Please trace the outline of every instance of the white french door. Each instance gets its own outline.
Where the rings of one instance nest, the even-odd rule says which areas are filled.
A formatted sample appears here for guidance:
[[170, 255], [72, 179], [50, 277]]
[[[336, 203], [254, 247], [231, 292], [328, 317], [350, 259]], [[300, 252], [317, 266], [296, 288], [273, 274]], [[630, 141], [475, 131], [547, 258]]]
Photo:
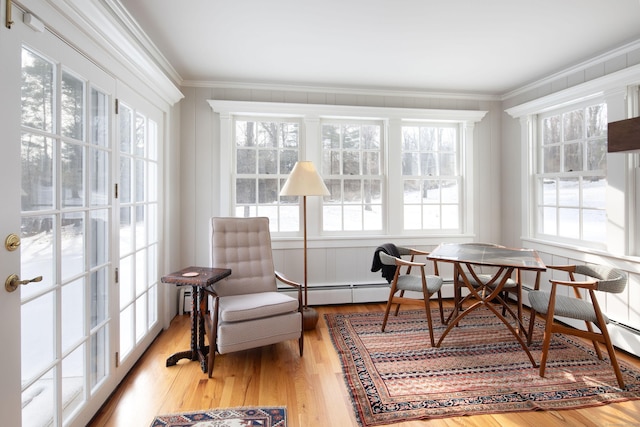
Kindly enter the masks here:
[[[136, 94], [49, 31], [38, 33], [15, 21], [13, 28], [0, 34], [0, 52], [3, 58], [0, 87], [3, 91], [0, 122], [5, 167], [0, 170], [6, 192], [5, 202], [0, 209], [0, 231], [4, 238], [15, 233], [20, 242], [17, 250], [4, 249], [0, 267], [3, 278], [15, 273], [23, 280], [43, 278], [10, 292], [3, 289], [0, 298], [1, 322], [0, 342], [7, 346], [0, 368], [0, 411], [3, 425], [45, 426], [85, 425], [159, 331], [158, 313], [159, 171], [159, 142], [162, 136], [162, 115]], [[119, 89], [126, 100], [114, 114]]]
[[54, 36], [43, 33], [42, 40], [25, 43], [22, 49], [21, 116], [21, 276], [25, 278], [42, 277], [42, 281], [20, 287], [21, 311], [21, 354], [22, 426], [67, 425], [84, 410], [113, 373], [111, 363], [113, 324], [109, 310], [113, 266], [112, 245], [113, 189], [112, 164], [114, 155], [111, 145], [113, 130], [111, 107], [115, 92], [115, 80]]
[[118, 111], [116, 120], [119, 160], [117, 164], [118, 192], [117, 204], [118, 286], [119, 293], [118, 306], [119, 338], [118, 353], [118, 364], [128, 370], [159, 331], [161, 326], [158, 320], [159, 274], [159, 250], [160, 156], [159, 143], [162, 139], [162, 113], [129, 88], [120, 84], [118, 88]]

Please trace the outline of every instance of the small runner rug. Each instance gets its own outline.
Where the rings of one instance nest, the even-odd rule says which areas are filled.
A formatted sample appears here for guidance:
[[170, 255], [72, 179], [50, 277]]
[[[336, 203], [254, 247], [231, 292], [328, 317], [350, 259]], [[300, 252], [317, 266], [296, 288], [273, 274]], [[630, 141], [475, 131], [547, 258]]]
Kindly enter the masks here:
[[286, 427], [286, 407], [263, 407], [259, 408], [253, 407], [251, 408], [237, 408], [215, 409], [193, 412], [164, 415], [156, 417], [150, 427], [254, 427], [258, 426], [263, 427]]
[[[382, 313], [324, 314], [331, 337], [340, 358], [347, 387], [350, 393], [358, 422], [362, 426], [373, 426], [412, 420], [520, 411], [574, 409], [640, 398], [640, 371], [626, 364], [620, 363], [626, 386], [624, 390], [619, 389], [609, 360], [599, 361], [591, 348], [569, 337], [556, 334], [552, 340], [545, 376], [541, 378], [518, 342], [503, 324], [485, 307], [470, 313], [447, 335], [439, 348], [430, 347], [425, 311], [401, 311], [397, 318], [391, 312], [385, 332], [381, 332]], [[540, 362], [543, 321], [538, 321], [530, 349], [536, 362]], [[434, 309], [433, 315], [436, 343], [444, 330]]]

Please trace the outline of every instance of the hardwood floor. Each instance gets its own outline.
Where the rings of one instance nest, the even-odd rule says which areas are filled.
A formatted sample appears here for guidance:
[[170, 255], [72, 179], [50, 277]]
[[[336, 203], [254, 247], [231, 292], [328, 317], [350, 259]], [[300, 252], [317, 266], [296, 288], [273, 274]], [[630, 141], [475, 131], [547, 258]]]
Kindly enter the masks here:
[[[163, 331], [91, 422], [90, 426], [128, 427], [133, 426], [149, 426], [155, 415], [220, 407], [257, 406], [287, 406], [289, 427], [337, 426], [342, 427], [357, 425], [342, 373], [340, 363], [328, 333], [322, 314], [333, 312], [382, 311], [383, 304], [357, 304], [352, 305], [317, 307], [320, 317], [317, 328], [306, 332], [304, 356], [300, 359], [296, 340], [252, 350], [217, 356], [213, 378], [209, 379], [201, 371], [198, 363], [184, 360], [172, 367], [165, 367], [165, 359], [172, 353], [189, 348], [190, 330], [189, 316], [176, 316], [168, 330]], [[542, 411], [496, 415], [484, 415], [399, 423], [394, 426], [411, 427], [428, 425], [432, 427], [451, 426], [529, 426], [534, 427], [573, 426], [616, 427], [640, 425], [640, 400], [578, 410]], [[619, 359], [640, 366], [640, 360], [618, 350]]]

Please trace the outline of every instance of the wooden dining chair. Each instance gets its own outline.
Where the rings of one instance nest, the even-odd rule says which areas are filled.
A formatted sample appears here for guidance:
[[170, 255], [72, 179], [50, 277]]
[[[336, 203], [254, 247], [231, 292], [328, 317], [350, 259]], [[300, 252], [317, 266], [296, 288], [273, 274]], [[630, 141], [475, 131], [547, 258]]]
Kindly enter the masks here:
[[[625, 273], [613, 267], [597, 265], [567, 265], [563, 266], [547, 266], [548, 269], [553, 269], [567, 272], [570, 280], [559, 280], [551, 279], [551, 292], [536, 290], [530, 291], [528, 295], [532, 311], [530, 323], [535, 322], [535, 313], [546, 315], [546, 319], [539, 375], [544, 378], [552, 334], [557, 333], [573, 335], [591, 340], [598, 358], [604, 360], [598, 343], [603, 343], [607, 350], [620, 388], [624, 388], [624, 382], [607, 328], [609, 321], [608, 317], [602, 313], [595, 292], [622, 293], [627, 285], [627, 277]], [[568, 326], [555, 321], [555, 316], [585, 321], [586, 331]], [[567, 286], [573, 288], [575, 297], [561, 295], [558, 291], [558, 286]], [[580, 281], [576, 280], [576, 275], [586, 275], [586, 280]], [[529, 341], [531, 341], [533, 323], [530, 326]], [[581, 290], [586, 293], [587, 298], [582, 297]], [[600, 332], [595, 331], [592, 325], [596, 326]]]
[[[390, 284], [391, 286], [381, 330], [384, 332], [392, 304], [396, 304], [394, 316], [398, 315], [401, 304], [421, 305], [425, 308], [431, 345], [435, 345], [431, 312], [430, 307], [430, 298], [436, 293], [441, 321], [444, 324], [444, 316], [441, 289], [443, 281], [439, 275], [437, 263], [433, 261], [433, 274], [427, 274], [426, 269], [428, 264], [415, 261], [415, 256], [426, 256], [430, 253], [410, 248], [397, 247], [397, 256], [393, 256], [383, 251], [376, 252], [382, 265], [395, 267], [395, 272]], [[423, 298], [413, 298], [405, 297], [405, 291], [413, 291], [421, 294]], [[412, 269], [419, 269], [421, 275], [411, 274]], [[410, 256], [410, 260], [405, 260], [401, 256]]]

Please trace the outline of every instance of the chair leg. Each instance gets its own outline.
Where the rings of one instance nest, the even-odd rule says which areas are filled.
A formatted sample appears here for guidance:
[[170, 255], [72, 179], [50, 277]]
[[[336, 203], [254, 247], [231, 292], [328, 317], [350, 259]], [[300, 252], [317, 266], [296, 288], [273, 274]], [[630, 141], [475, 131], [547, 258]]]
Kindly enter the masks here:
[[213, 327], [210, 327], [207, 335], [209, 343], [209, 351], [207, 356], [207, 360], [208, 378], [212, 378], [213, 369], [215, 360], [217, 334], [213, 332]]
[[602, 333], [607, 350], [610, 358], [611, 364], [614, 370], [616, 377], [618, 383], [621, 389], [624, 389], [625, 387], [624, 381], [622, 375], [613, 346], [611, 342], [606, 325], [602, 328]]
[[219, 301], [217, 296], [214, 300], [213, 309], [213, 319], [209, 318], [206, 319], [205, 324], [208, 327], [207, 336], [209, 343], [209, 351], [207, 357], [207, 361], [208, 377], [212, 379], [212, 375], [214, 366], [216, 349], [217, 349], [217, 336]]
[[[396, 306], [394, 316], [396, 316], [397, 317], [399, 313], [400, 307], [401, 304], [399, 302]], [[404, 295], [405, 291], [403, 290], [402, 289], [399, 295], [400, 298], [404, 297]]]
[[527, 337], [527, 346], [530, 346], [532, 342], [533, 335], [533, 331], [536, 317], [536, 311], [532, 308], [530, 308], [530, 317], [528, 330]]
[[426, 292], [424, 298], [424, 303], [427, 319], [429, 332], [430, 342], [432, 347], [435, 347], [435, 343], [432, 323], [432, 319], [430, 307], [430, 295]]
[[542, 377], [544, 377], [546, 365], [547, 358], [550, 345], [551, 338], [553, 334], [553, 329], [552, 331], [553, 323], [553, 314], [548, 314], [546, 320], [543, 343], [539, 374]]
[[300, 357], [304, 356], [303, 355], [304, 343], [304, 332], [305, 331], [301, 330], [301, 334], [299, 340], [299, 347]]
[[392, 289], [386, 306], [382, 324], [381, 331], [384, 333], [387, 322], [389, 313], [393, 299], [393, 294], [394, 290], [392, 286]]
[[441, 324], [445, 324], [444, 314], [443, 309], [443, 305], [441, 292], [440, 289], [437, 293], [437, 296], [439, 309], [441, 321]]
[[[596, 340], [591, 340], [593, 346], [599, 360], [603, 360], [603, 356], [601, 351]], [[594, 334], [594, 331], [591, 322], [585, 321], [586, 328], [590, 334]], [[604, 335], [604, 334], [605, 333], [601, 334]]]

